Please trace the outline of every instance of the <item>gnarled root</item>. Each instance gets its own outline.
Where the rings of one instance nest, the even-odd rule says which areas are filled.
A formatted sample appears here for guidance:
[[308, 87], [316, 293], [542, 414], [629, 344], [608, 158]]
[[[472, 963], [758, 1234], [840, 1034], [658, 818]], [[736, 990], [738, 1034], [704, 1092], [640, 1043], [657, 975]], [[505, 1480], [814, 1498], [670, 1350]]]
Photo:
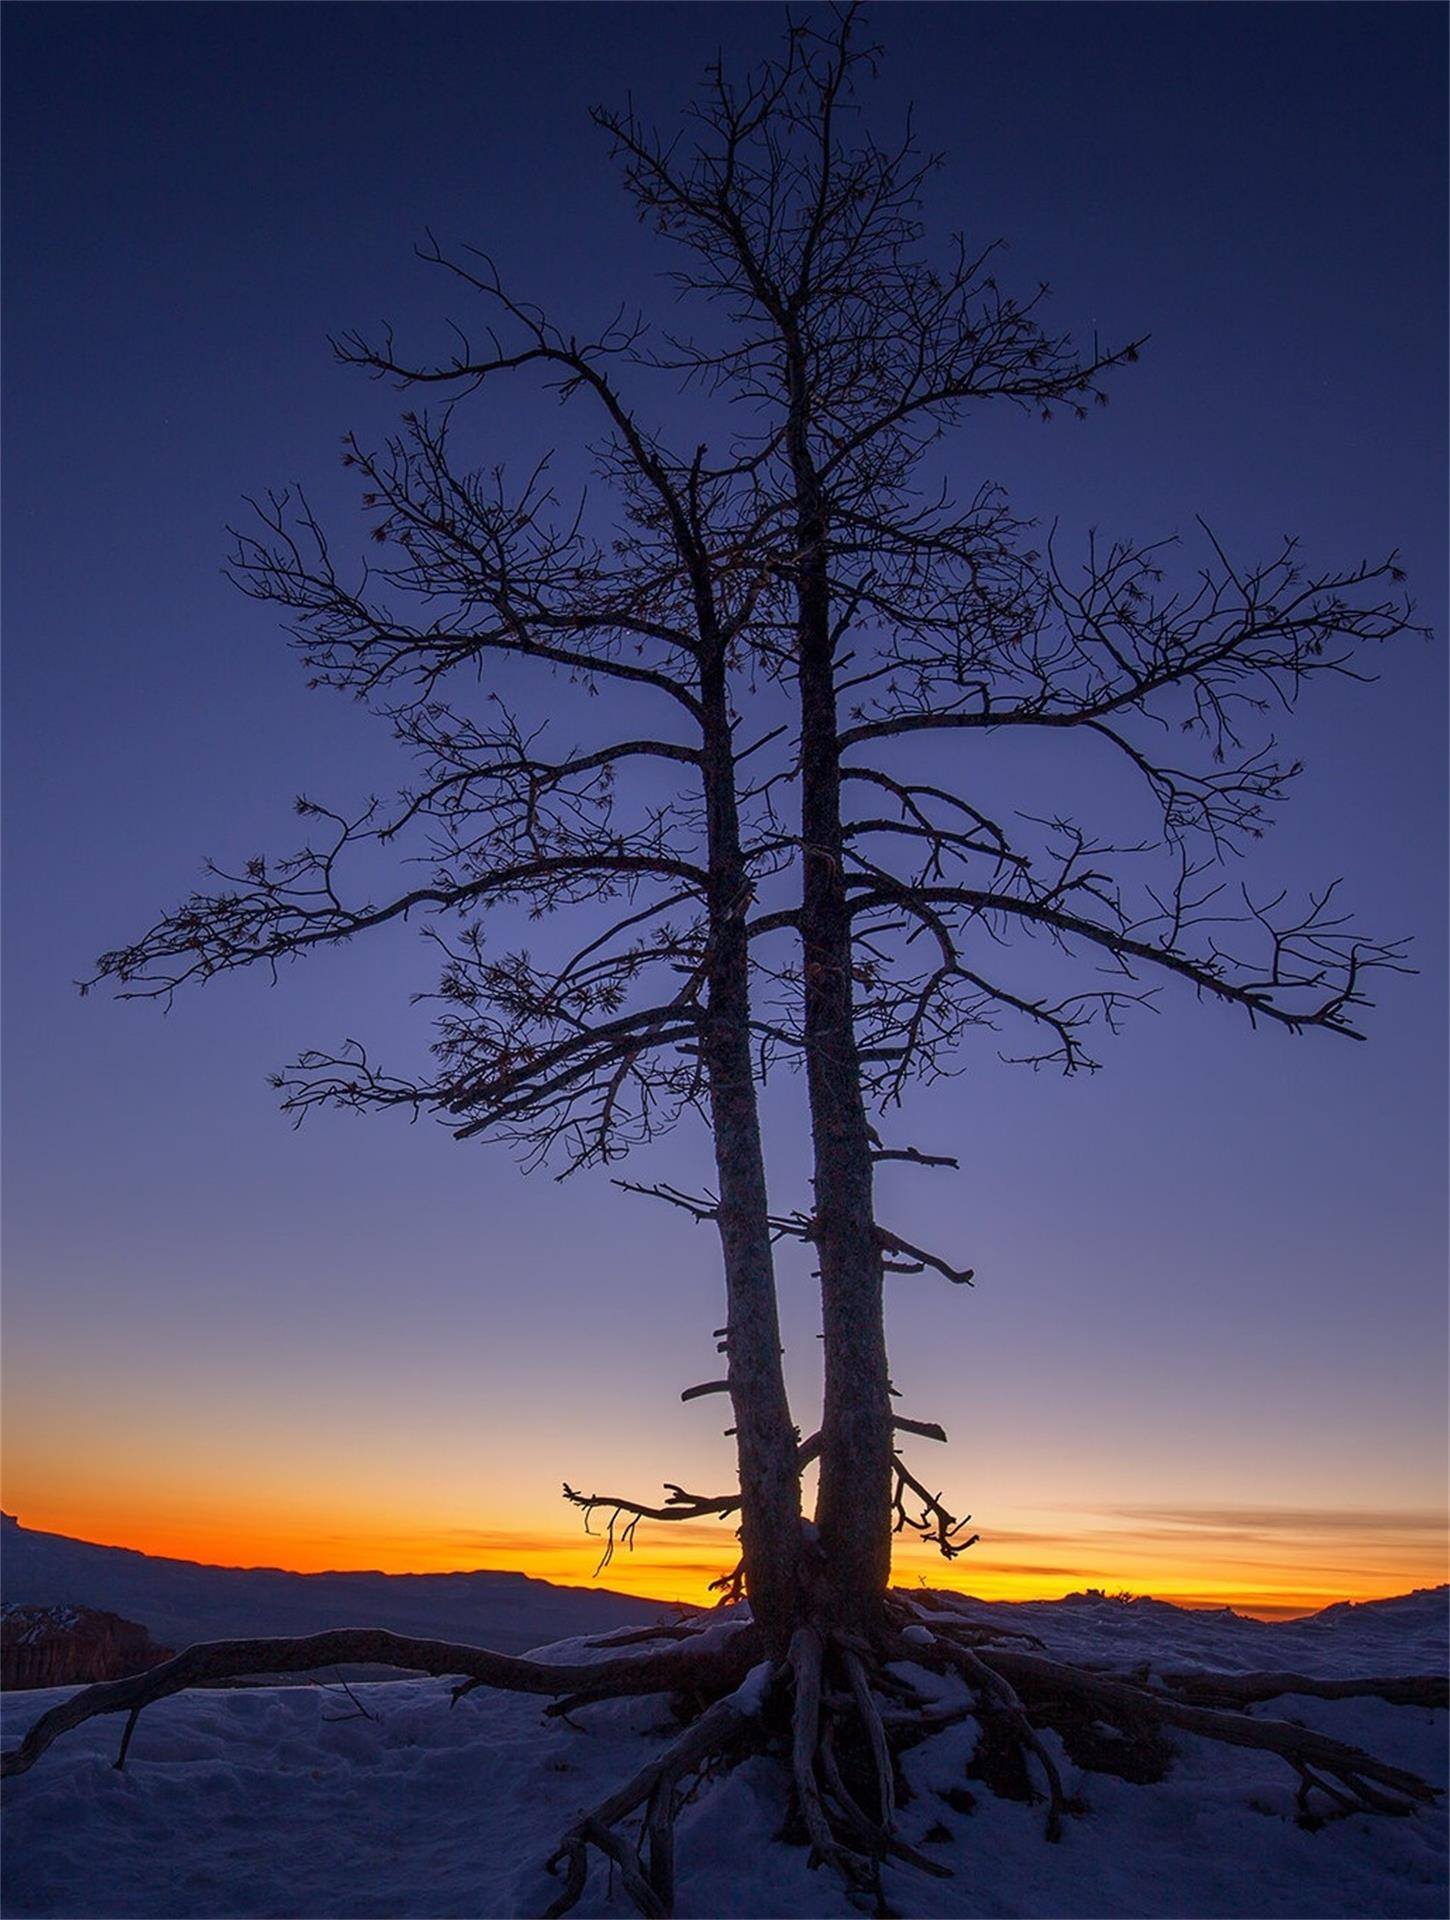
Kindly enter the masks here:
[[640, 1656], [576, 1665], [552, 1664], [455, 1643], [411, 1638], [378, 1629], [345, 1629], [297, 1638], [231, 1640], [197, 1644], [142, 1674], [87, 1687], [42, 1715], [17, 1746], [0, 1756], [0, 1778], [24, 1773], [59, 1736], [92, 1718], [122, 1711], [129, 1715], [118, 1764], [122, 1763], [139, 1714], [145, 1706], [187, 1689], [237, 1677], [306, 1672], [349, 1663], [380, 1664], [438, 1676], [466, 1675], [454, 1698], [477, 1685], [547, 1696], [568, 1696], [577, 1704], [604, 1698], [686, 1690], [703, 1685], [717, 1690], [737, 1683], [754, 1660], [758, 1642], [750, 1625], [725, 1623], [697, 1636], [696, 1644]]
[[1063, 1815], [1072, 1809], [1057, 1765], [1030, 1722], [1022, 1702], [1010, 1682], [977, 1652], [953, 1639], [938, 1639], [939, 1657], [962, 1673], [979, 1697], [982, 1712], [1000, 1715], [1024, 1754], [1030, 1753], [1036, 1760], [1046, 1780], [1048, 1799], [1046, 1838], [1055, 1843], [1061, 1837]]
[[[1023, 1700], [1050, 1721], [1054, 1702], [1084, 1703], [1102, 1718], [1175, 1728], [1234, 1745], [1276, 1753], [1301, 1777], [1300, 1801], [1303, 1808], [1310, 1788], [1322, 1789], [1340, 1811], [1406, 1814], [1436, 1799], [1436, 1790], [1407, 1770], [1390, 1766], [1345, 1743], [1283, 1720], [1253, 1718], [1245, 1713], [1195, 1705], [1168, 1694], [1032, 1654], [995, 1648], [982, 1651], [981, 1661], [1014, 1687]], [[1279, 1675], [1284, 1691], [1317, 1692], [1317, 1684], [1303, 1676]]]
[[1444, 1709], [1450, 1706], [1450, 1674], [1323, 1679], [1286, 1672], [1259, 1672], [1239, 1674], [1184, 1672], [1160, 1674], [1157, 1682], [1185, 1703], [1216, 1707], [1244, 1707], [1292, 1693], [1330, 1701], [1354, 1698], [1377, 1698], [1389, 1704]]
[[[1278, 1754], [1299, 1775], [1299, 1808], [1307, 1813], [1309, 1792], [1321, 1791], [1337, 1811], [1403, 1815], [1434, 1801], [1438, 1791], [1406, 1770], [1390, 1766], [1353, 1747], [1289, 1722], [1228, 1710], [1292, 1693], [1327, 1699], [1377, 1697], [1397, 1705], [1446, 1706], [1448, 1685], [1442, 1675], [1326, 1681], [1291, 1673], [1231, 1675], [1172, 1673], [1153, 1686], [1000, 1645], [1001, 1639], [1024, 1637], [979, 1621], [958, 1620], [938, 1595], [927, 1608], [900, 1596], [888, 1602], [888, 1616], [901, 1634], [894, 1657], [962, 1673], [986, 1705], [1004, 1716], [1025, 1756], [1032, 1753], [1042, 1767], [1049, 1784], [1048, 1837], [1058, 1835], [1062, 1811], [1071, 1809], [1054, 1768], [1033, 1727], [1057, 1725], [1066, 1736], [1087, 1717], [1161, 1745], [1164, 1730], [1174, 1728], [1231, 1744]], [[937, 1717], [937, 1725], [964, 1716], [949, 1709]]]
[[877, 1694], [916, 1699], [913, 1691], [885, 1671], [874, 1649], [864, 1640], [803, 1623], [794, 1633], [784, 1661], [759, 1663], [735, 1692], [720, 1700], [626, 1785], [571, 1826], [547, 1866], [565, 1882], [547, 1915], [565, 1915], [583, 1898], [592, 1848], [609, 1860], [639, 1912], [652, 1920], [673, 1910], [672, 1826], [685, 1776], [761, 1751], [776, 1750], [789, 1762], [794, 1804], [813, 1865], [823, 1865], [841, 1880], [855, 1905], [882, 1914], [881, 1866], [890, 1857], [941, 1878], [951, 1871], [907, 1844], [897, 1833], [895, 1765], [888, 1723], [912, 1716], [884, 1713]]
[[[664, 1920], [674, 1909], [674, 1822], [694, 1780], [751, 1752], [776, 1751], [788, 1762], [795, 1803], [812, 1860], [837, 1874], [856, 1907], [885, 1914], [880, 1870], [891, 1858], [946, 1878], [950, 1870], [907, 1844], [897, 1830], [897, 1755], [954, 1722], [974, 1716], [1012, 1751], [1039, 1770], [1046, 1784], [1048, 1838], [1057, 1838], [1065, 1813], [1079, 1811], [1039, 1730], [1057, 1726], [1072, 1745], [1073, 1730], [1100, 1720], [1134, 1733], [1163, 1765], [1163, 1731], [1171, 1728], [1279, 1755], [1298, 1776], [1300, 1811], [1311, 1820], [1310, 1795], [1320, 1795], [1334, 1813], [1406, 1814], [1436, 1798], [1435, 1790], [1414, 1775], [1309, 1729], [1200, 1702], [1203, 1695], [1250, 1704], [1284, 1691], [1336, 1697], [1365, 1693], [1424, 1705], [1443, 1704], [1443, 1684], [1426, 1679], [1316, 1682], [1297, 1675], [1171, 1676], [1152, 1687], [1001, 1644], [1009, 1635], [950, 1606], [922, 1607], [895, 1595], [885, 1605], [885, 1630], [870, 1640], [809, 1621], [797, 1626], [785, 1659], [771, 1660], [751, 1622], [719, 1621], [611, 1636], [604, 1647], [664, 1639], [664, 1648], [591, 1663], [556, 1664], [374, 1630], [346, 1630], [294, 1639], [229, 1641], [198, 1645], [144, 1674], [87, 1688], [45, 1713], [0, 1763], [4, 1775], [26, 1772], [59, 1735], [101, 1713], [127, 1715], [118, 1764], [122, 1764], [144, 1706], [188, 1688], [234, 1677], [308, 1672], [355, 1661], [460, 1677], [454, 1698], [480, 1685], [549, 1697], [554, 1712], [611, 1698], [667, 1693], [691, 1703], [697, 1717], [626, 1784], [571, 1825], [546, 1865], [563, 1883], [547, 1914], [568, 1914], [586, 1894], [592, 1854], [606, 1861], [645, 1920]], [[931, 1703], [892, 1664], [916, 1663], [963, 1678], [971, 1695], [965, 1703]]]
[[[844, 1843], [836, 1833], [824, 1806], [818, 1775], [822, 1746], [821, 1708], [824, 1644], [819, 1630], [807, 1624], [797, 1629], [791, 1644], [789, 1660], [794, 1682], [791, 1749], [791, 1765], [798, 1809], [809, 1839], [812, 1859], [829, 1864], [854, 1893], [872, 1895], [877, 1891], [877, 1867], [870, 1856]], [[853, 1825], [856, 1810], [842, 1786], [837, 1786], [838, 1801], [848, 1826]]]
[[[553, 1873], [563, 1866], [566, 1880], [559, 1896], [546, 1910], [546, 1920], [567, 1914], [583, 1895], [587, 1879], [589, 1846], [595, 1847], [618, 1867], [623, 1885], [641, 1913], [653, 1920], [673, 1912], [673, 1831], [678, 1783], [687, 1775], [700, 1771], [739, 1748], [755, 1731], [764, 1697], [776, 1670], [768, 1661], [755, 1667], [739, 1688], [710, 1707], [698, 1721], [620, 1789], [568, 1830], [546, 1867]], [[641, 1838], [646, 1852], [619, 1830], [620, 1823], [642, 1806], [645, 1810]]]

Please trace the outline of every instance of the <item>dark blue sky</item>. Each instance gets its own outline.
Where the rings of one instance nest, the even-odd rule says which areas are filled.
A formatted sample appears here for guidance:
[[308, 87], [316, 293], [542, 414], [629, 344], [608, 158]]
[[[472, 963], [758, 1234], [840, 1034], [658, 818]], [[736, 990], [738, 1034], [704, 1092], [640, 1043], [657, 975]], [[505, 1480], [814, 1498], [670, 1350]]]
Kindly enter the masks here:
[[[615, 1197], [604, 1177], [523, 1181], [504, 1153], [454, 1146], [434, 1130], [327, 1117], [292, 1135], [262, 1078], [301, 1047], [350, 1033], [412, 1047], [426, 1037], [405, 1003], [430, 964], [407, 936], [315, 961], [283, 981], [226, 980], [170, 1014], [76, 998], [71, 982], [192, 883], [199, 861], [288, 845], [293, 792], [354, 797], [398, 777], [375, 725], [304, 680], [267, 610], [241, 600], [218, 570], [242, 494], [301, 478], [325, 514], [349, 514], [336, 440], [387, 421], [395, 399], [330, 363], [326, 334], [390, 319], [404, 340], [437, 347], [458, 299], [410, 255], [421, 230], [487, 247], [521, 291], [587, 326], [626, 300], [664, 307], [663, 258], [624, 200], [586, 108], [630, 94], [669, 121], [717, 45], [742, 62], [774, 47], [774, 6], [10, 6], [6, 7], [6, 1320], [12, 1430], [9, 1505], [118, 1538], [195, 1540], [208, 1485], [250, 1541], [289, 1473], [317, 1496], [272, 1555], [302, 1562], [350, 1486], [349, 1545], [421, 1508], [438, 1459], [451, 1463], [428, 1516], [568, 1529], [549, 1504], [562, 1473], [708, 1474], [720, 1443], [671, 1402], [705, 1357], [719, 1278], [705, 1238]], [[1133, 1024], [1096, 1078], [1070, 1083], [1000, 1067], [986, 1038], [967, 1075], [923, 1094], [912, 1133], [962, 1152], [960, 1181], [891, 1180], [890, 1218], [963, 1251], [982, 1275], [975, 1298], [904, 1291], [892, 1318], [896, 1378], [952, 1429], [978, 1518], [1129, 1503], [1423, 1508], [1440, 1497], [1444, 1407], [1445, 13], [1436, 6], [894, 6], [873, 14], [888, 57], [870, 111], [887, 125], [914, 99], [923, 143], [948, 155], [928, 212], [936, 229], [1010, 240], [1005, 279], [1049, 282], [1062, 326], [1153, 340], [1086, 426], [976, 420], [947, 457], [964, 490], [989, 477], [1063, 532], [1191, 533], [1198, 512], [1241, 551], [1266, 552], [1289, 530], [1326, 566], [1400, 547], [1432, 639], [1398, 644], [1375, 687], [1316, 690], [1293, 736], [1310, 769], [1256, 869], [1268, 880], [1344, 878], [1370, 926], [1415, 935], [1419, 978], [1388, 982], [1366, 1046], [1261, 1033], [1186, 1000]], [[489, 464], [578, 444], [580, 425], [523, 384], [470, 429]], [[798, 1205], [806, 1162], [790, 1088], [768, 1107], [776, 1199]], [[810, 1283], [787, 1262], [787, 1314], [804, 1400], [813, 1392]], [[651, 1170], [698, 1180], [705, 1146], [693, 1132], [667, 1145]], [[498, 1465], [528, 1435], [527, 1467]]]

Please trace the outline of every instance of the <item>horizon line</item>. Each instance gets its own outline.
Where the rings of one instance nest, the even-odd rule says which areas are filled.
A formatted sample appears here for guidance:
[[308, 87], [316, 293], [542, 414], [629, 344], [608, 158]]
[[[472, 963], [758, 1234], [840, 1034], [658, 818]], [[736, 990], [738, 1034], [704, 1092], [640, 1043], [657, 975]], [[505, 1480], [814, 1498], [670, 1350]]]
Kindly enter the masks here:
[[[181, 1553], [156, 1551], [115, 1539], [103, 1540], [27, 1524], [9, 1510], [0, 1510], [0, 1521], [21, 1531], [108, 1551], [134, 1553], [146, 1559], [238, 1573], [283, 1573], [292, 1578], [369, 1577], [388, 1579], [421, 1579], [500, 1574], [535, 1581], [547, 1587], [606, 1593], [652, 1606], [671, 1606], [708, 1611], [713, 1603], [676, 1595], [641, 1592], [597, 1578], [559, 1578], [518, 1567], [467, 1565], [420, 1568], [339, 1565], [311, 1568], [292, 1567], [277, 1561], [208, 1560]], [[961, 1592], [985, 1605], [1059, 1604], [1070, 1599], [1095, 1595], [1125, 1604], [1147, 1599], [1188, 1612], [1226, 1612], [1272, 1624], [1315, 1615], [1337, 1605], [1363, 1605], [1438, 1591], [1450, 1585], [1446, 1579], [1407, 1587], [1395, 1593], [1356, 1594], [1348, 1591], [1328, 1600], [1320, 1592], [1290, 1601], [1255, 1600], [1249, 1587], [1236, 1599], [1223, 1591], [1175, 1591], [1171, 1595], [1120, 1587], [1115, 1592], [1095, 1585], [997, 1595], [974, 1593], [968, 1588], [918, 1577], [915, 1581], [893, 1580], [895, 1586]], [[993, 1570], [999, 1578], [1014, 1573], [1011, 1567]], [[651, 1563], [646, 1559], [639, 1571], [647, 1572]]]

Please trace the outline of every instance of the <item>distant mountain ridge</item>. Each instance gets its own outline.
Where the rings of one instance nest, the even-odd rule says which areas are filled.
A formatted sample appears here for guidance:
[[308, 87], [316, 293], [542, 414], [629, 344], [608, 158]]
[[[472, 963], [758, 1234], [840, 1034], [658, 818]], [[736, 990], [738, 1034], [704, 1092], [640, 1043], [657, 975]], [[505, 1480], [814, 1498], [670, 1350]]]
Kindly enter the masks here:
[[[375, 1627], [514, 1653], [648, 1623], [675, 1612], [668, 1604], [608, 1589], [558, 1586], [517, 1572], [484, 1571], [432, 1574], [387, 1574], [369, 1571], [304, 1574], [273, 1568], [231, 1568], [166, 1558], [27, 1529], [10, 1515], [0, 1515], [0, 1599], [11, 1604], [92, 1607], [144, 1625], [156, 1641], [178, 1649], [197, 1641], [232, 1637], [300, 1635], [343, 1627]], [[1403, 1669], [1406, 1641], [1417, 1643], [1427, 1671], [1445, 1669], [1450, 1590], [1442, 1586], [1379, 1601], [1333, 1603], [1317, 1613], [1280, 1623], [1246, 1619], [1230, 1611], [1186, 1609], [1147, 1596], [1128, 1600], [1088, 1591], [1052, 1601], [972, 1602], [986, 1614], [1041, 1634], [1066, 1658], [1081, 1640], [1098, 1652], [1110, 1645], [1131, 1665], [1141, 1644], [1159, 1646], [1168, 1633], [1185, 1661], [1216, 1662], [1217, 1648], [1256, 1644], [1255, 1665], [1329, 1674], [1338, 1670], [1341, 1645], [1363, 1654], [1376, 1647], [1381, 1671]]]
[[557, 1639], [598, 1634], [651, 1621], [674, 1610], [666, 1604], [607, 1589], [563, 1587], [519, 1573], [488, 1571], [429, 1574], [362, 1572], [297, 1573], [273, 1568], [232, 1568], [161, 1557], [28, 1529], [8, 1514], [0, 1516], [0, 1598], [9, 1603], [84, 1606], [113, 1612], [144, 1625], [155, 1640], [177, 1649], [200, 1640], [247, 1636], [291, 1636], [344, 1627], [382, 1627], [401, 1634], [444, 1639], [516, 1654]]

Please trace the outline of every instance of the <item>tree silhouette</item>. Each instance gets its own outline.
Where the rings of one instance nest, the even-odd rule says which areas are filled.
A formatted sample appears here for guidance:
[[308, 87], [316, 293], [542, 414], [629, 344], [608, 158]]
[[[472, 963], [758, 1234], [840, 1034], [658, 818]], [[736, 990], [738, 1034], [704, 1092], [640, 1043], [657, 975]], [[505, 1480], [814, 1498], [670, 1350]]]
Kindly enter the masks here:
[[[1292, 540], [1266, 563], [1237, 567], [1206, 532], [1203, 564], [1183, 587], [1164, 580], [1167, 543], [1090, 542], [1075, 568], [1037, 551], [1002, 491], [985, 485], [964, 505], [932, 477], [938, 443], [988, 402], [1084, 415], [1143, 342], [1082, 354], [1039, 318], [1043, 291], [1019, 300], [998, 285], [993, 248], [974, 254], [960, 237], [940, 265], [922, 250], [921, 197], [934, 165], [905, 138], [890, 148], [854, 128], [855, 80], [874, 66], [847, 10], [826, 27], [795, 30], [783, 58], [738, 87], [718, 67], [683, 136], [657, 134], [636, 114], [599, 113], [638, 205], [684, 256], [677, 284], [726, 314], [703, 345], [672, 336], [670, 365], [732, 399], [748, 424], [733, 447], [735, 523], [772, 574], [749, 638], [795, 692], [800, 861], [798, 1042], [805, 1056], [815, 1154], [815, 1208], [790, 1223], [819, 1255], [826, 1352], [818, 1526], [832, 1618], [861, 1630], [877, 1625], [888, 1579], [892, 1517], [904, 1518], [883, 1319], [883, 1270], [902, 1244], [875, 1219], [870, 1101], [894, 1107], [913, 1078], [940, 1068], [965, 1028], [1008, 1013], [1043, 1036], [1030, 1058], [1088, 1067], [1091, 1027], [1112, 1025], [1158, 974], [1270, 1024], [1351, 1033], [1370, 972], [1399, 965], [1401, 947], [1359, 934], [1337, 908], [1332, 884], [1296, 908], [1284, 895], [1232, 904], [1218, 869], [1262, 827], [1299, 767], [1260, 733], [1266, 709], [1289, 711], [1306, 680], [1323, 673], [1359, 677], [1358, 655], [1410, 625], [1395, 558], [1307, 576]], [[1023, 729], [1082, 739], [1128, 766], [1153, 809], [1146, 840], [1115, 846], [1067, 816], [1035, 820], [984, 811], [979, 775], [952, 768], [924, 783], [892, 742]], [[1038, 988], [1003, 951], [1022, 932], [1109, 964], [1112, 985]], [[925, 1530], [949, 1553], [954, 1522], [927, 1509]]]
[[[296, 810], [320, 828], [301, 850], [282, 860], [252, 859], [98, 964], [123, 996], [170, 998], [180, 987], [240, 968], [278, 963], [403, 920], [423, 918], [442, 957], [432, 1070], [402, 1074], [376, 1065], [360, 1042], [307, 1053], [273, 1081], [297, 1117], [320, 1105], [437, 1113], [463, 1141], [485, 1133], [515, 1142], [528, 1164], [551, 1157], [567, 1170], [614, 1160], [692, 1107], [707, 1112], [714, 1144], [728, 1317], [722, 1332], [739, 1461], [743, 1584], [770, 1643], [782, 1651], [796, 1620], [800, 1443], [786, 1403], [750, 1031], [747, 912], [756, 877], [786, 856], [771, 843], [746, 855], [737, 796], [737, 722], [729, 704], [729, 659], [742, 619], [736, 570], [718, 564], [703, 539], [699, 476], [644, 434], [615, 389], [608, 364], [632, 339], [612, 332], [584, 345], [486, 284], [523, 344], [469, 364], [471, 389], [533, 361], [602, 407], [615, 433], [599, 464], [622, 501], [622, 526], [608, 553], [573, 520], [562, 524], [539, 471], [511, 495], [501, 475], [458, 470], [451, 457], [450, 409], [436, 421], [414, 412], [377, 452], [349, 436], [343, 449], [384, 557], [347, 580], [304, 496], [277, 495], [255, 506], [260, 525], [236, 535], [230, 572], [247, 594], [286, 609], [313, 682], [364, 699], [418, 764], [423, 778], [385, 807], [375, 799], [349, 815], [300, 797]], [[515, 658], [569, 679], [584, 697], [611, 688], [602, 742], [549, 755], [544, 722], [526, 725], [488, 684], [500, 661]], [[494, 910], [516, 906], [571, 929], [549, 958], [529, 949], [495, 954], [486, 934]], [[677, 1491], [669, 1519], [716, 1510]], [[664, 794], [638, 771], [663, 767], [681, 783]], [[633, 723], [668, 737], [617, 731], [621, 705]], [[418, 861], [428, 878], [391, 891]]]
[[[422, 768], [416, 787], [348, 814], [299, 801], [318, 833], [290, 859], [247, 861], [98, 965], [124, 995], [154, 995], [420, 916], [443, 951], [433, 1063], [425, 1074], [381, 1067], [356, 1043], [307, 1054], [277, 1079], [287, 1108], [402, 1106], [576, 1167], [611, 1161], [694, 1107], [713, 1131], [717, 1191], [631, 1184], [718, 1227], [727, 1277], [726, 1380], [736, 1426], [740, 1484], [713, 1497], [670, 1486], [664, 1503], [565, 1491], [608, 1524], [738, 1514], [749, 1615], [628, 1637], [678, 1646], [571, 1668], [362, 1632], [194, 1649], [142, 1678], [92, 1690], [43, 1718], [4, 1764], [20, 1772], [68, 1725], [106, 1711], [141, 1706], [204, 1679], [370, 1658], [556, 1697], [556, 1710], [615, 1693], [676, 1692], [689, 1724], [659, 1758], [563, 1837], [558, 1914], [583, 1896], [595, 1848], [646, 1915], [671, 1910], [673, 1812], [689, 1775], [763, 1744], [788, 1752], [795, 1804], [813, 1852], [869, 1907], [890, 1857], [938, 1873], [895, 1829], [896, 1752], [967, 1714], [1046, 1782], [1049, 1838], [1073, 1806], [1038, 1727], [1101, 1720], [1155, 1746], [1172, 1726], [1279, 1753], [1336, 1810], [1404, 1811], [1430, 1796], [1417, 1779], [1304, 1729], [1055, 1664], [954, 1605], [889, 1592], [892, 1533], [910, 1527], [953, 1557], [966, 1526], [904, 1461], [899, 1437], [945, 1438], [937, 1424], [895, 1412], [884, 1328], [885, 1276], [905, 1269], [970, 1281], [960, 1256], [920, 1247], [876, 1216], [873, 1167], [883, 1158], [952, 1166], [951, 1154], [886, 1142], [877, 1125], [919, 1078], [946, 1071], [969, 1029], [1020, 1023], [1034, 1064], [1089, 1068], [1094, 1038], [1165, 981], [1279, 1027], [1351, 1033], [1372, 970], [1399, 965], [1399, 947], [1355, 933], [1326, 888], [1303, 906], [1227, 890], [1222, 868], [1263, 826], [1298, 769], [1264, 733], [1263, 713], [1408, 627], [1395, 560], [1306, 575], [1291, 542], [1266, 564], [1236, 565], [1206, 533], [1199, 571], [1175, 587], [1163, 546], [1097, 541], [1071, 566], [988, 486], [963, 503], [929, 478], [937, 443], [986, 402], [1084, 414], [1142, 343], [1080, 353], [959, 240], [939, 267], [922, 251], [921, 198], [932, 169], [909, 138], [884, 148], [856, 123], [859, 84], [874, 65], [849, 10], [788, 30], [783, 55], [739, 86], [717, 65], [682, 137], [658, 135], [634, 113], [597, 112], [641, 211], [681, 252], [680, 291], [709, 303], [702, 337], [657, 336], [624, 317], [584, 339], [512, 294], [486, 257], [423, 248], [483, 312], [444, 362], [415, 361], [388, 335], [337, 341], [340, 359], [409, 391], [437, 389], [441, 413], [411, 412], [380, 450], [346, 442], [381, 556], [346, 577], [303, 497], [269, 497], [232, 556], [243, 590], [285, 609], [316, 680], [367, 700]], [[555, 503], [542, 469], [517, 490], [454, 459], [457, 410], [507, 376], [531, 372], [599, 412], [609, 433], [597, 460], [619, 511], [607, 543]], [[967, 758], [923, 766], [919, 740], [1026, 730], [1078, 739], [1127, 770], [1149, 804], [1144, 836], [1122, 845], [1064, 812], [1004, 811]], [[771, 1243], [783, 1235], [809, 1242], [820, 1266], [824, 1383], [821, 1430], [801, 1440], [783, 1389]], [[780, 1060], [804, 1064], [814, 1153], [814, 1204], [772, 1212], [763, 1179], [756, 1081]], [[576, 718], [584, 740], [559, 753], [489, 685], [510, 658], [612, 697]], [[631, 395], [658, 381], [704, 388], [733, 422], [723, 447], [673, 448]], [[490, 913], [518, 904], [549, 924], [550, 950], [493, 953]], [[890, 1666], [905, 1659], [957, 1675], [961, 1705], [936, 1709]], [[1388, 1697], [1439, 1698], [1433, 1681], [1363, 1683]], [[422, 851], [428, 878], [398, 889], [390, 862]], [[819, 1463], [815, 1522], [801, 1526], [801, 1474]]]

